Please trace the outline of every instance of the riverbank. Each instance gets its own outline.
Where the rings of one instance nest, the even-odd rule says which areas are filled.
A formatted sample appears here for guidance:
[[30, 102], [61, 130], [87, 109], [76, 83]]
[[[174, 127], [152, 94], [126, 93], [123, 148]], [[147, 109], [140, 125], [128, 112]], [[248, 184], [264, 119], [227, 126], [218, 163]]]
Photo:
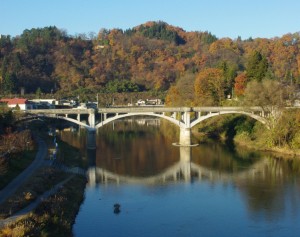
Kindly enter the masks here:
[[288, 147], [267, 147], [266, 144], [262, 144], [261, 142], [255, 141], [250, 141], [252, 140], [248, 138], [250, 137], [240, 136], [236, 136], [234, 139], [234, 144], [236, 144], [238, 146], [243, 147], [249, 150], [259, 151], [271, 153], [277, 156], [284, 158], [293, 159], [291, 158], [300, 159], [300, 150], [298, 149], [292, 149]]
[[300, 131], [299, 127], [300, 123], [300, 111], [286, 111], [271, 129], [267, 127], [263, 124], [245, 116], [231, 115], [226, 115], [210, 119], [198, 125], [196, 133], [205, 134], [200, 137], [206, 137], [219, 140], [225, 143], [234, 144], [245, 147], [252, 150], [258, 151], [271, 152], [278, 155], [296, 159], [300, 158]]
[[1, 190], [6, 186], [16, 177], [32, 163], [37, 152], [36, 148], [35, 150], [30, 150], [22, 152], [23, 153], [14, 154], [14, 158], [10, 159], [3, 159], [1, 160], [2, 162], [0, 166], [0, 173], [1, 171], [0, 180], [0, 190]]
[[[250, 141], [252, 140], [248, 137], [235, 136], [233, 140], [229, 142], [229, 143], [239, 147], [245, 149], [253, 151], [270, 153], [277, 157], [288, 159], [299, 159], [300, 161], [300, 150], [298, 149], [296, 150], [285, 147], [281, 148], [277, 147], [272, 148], [268, 147], [260, 142], [254, 141]], [[225, 137], [224, 134], [218, 135], [214, 135], [202, 133], [196, 131], [192, 133], [198, 138], [200, 142], [207, 142], [210, 140], [218, 141], [224, 144], [228, 144], [228, 142]]]
[[34, 141], [31, 132], [27, 129], [23, 129], [23, 130], [0, 135], [0, 204], [1, 202], [1, 198], [3, 199], [1, 192], [4, 187], [5, 187], [21, 173], [28, 167], [31, 165], [36, 157], [37, 149], [37, 145], [35, 144], [39, 141]]
[[4, 227], [0, 232], [0, 236], [57, 236], [55, 237], [64, 236], [72, 236], [72, 227], [76, 216], [84, 197], [83, 193], [79, 190], [84, 190], [86, 182], [84, 178], [80, 176], [73, 176], [65, 183], [52, 195], [41, 202], [38, 207], [24, 217], [17, 221]]
[[[38, 207], [15, 222], [4, 226], [0, 231], [0, 236], [36, 236], [42, 233], [46, 236], [72, 236], [72, 226], [84, 196], [84, 191], [86, 183], [86, 177], [81, 175], [76, 175], [68, 174], [53, 166], [46, 166], [36, 172], [33, 176], [29, 178], [25, 185], [14, 194], [13, 198], [9, 200], [1, 206], [1, 213], [3, 217], [7, 217], [19, 211], [26, 206], [28, 206], [40, 197], [47, 191], [64, 180], [68, 181], [51, 196], [42, 200]], [[78, 150], [58, 140], [59, 145], [69, 151], [63, 153], [65, 161], [71, 160], [69, 154], [74, 157], [76, 153], [76, 160], [79, 160], [80, 155]], [[46, 141], [51, 143], [51, 137], [47, 137]], [[72, 160], [72, 167], [74, 167], [74, 160]], [[64, 164], [65, 168], [69, 164]], [[50, 160], [48, 164], [52, 164]]]

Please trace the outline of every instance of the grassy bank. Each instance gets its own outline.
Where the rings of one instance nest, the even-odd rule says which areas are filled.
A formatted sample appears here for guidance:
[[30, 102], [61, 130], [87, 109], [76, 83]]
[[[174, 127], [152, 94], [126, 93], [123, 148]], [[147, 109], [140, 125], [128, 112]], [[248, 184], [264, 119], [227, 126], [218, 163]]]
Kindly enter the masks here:
[[25, 151], [21, 153], [17, 153], [11, 154], [7, 158], [2, 160], [1, 162], [0, 169], [0, 190], [6, 186], [9, 183], [25, 169], [31, 164], [34, 159], [36, 155], [36, 150], [32, 150], [30, 151]]
[[246, 133], [239, 133], [241, 134], [237, 134], [234, 138], [234, 143], [238, 145], [238, 146], [245, 147], [248, 149], [261, 151], [265, 151], [284, 155], [288, 158], [295, 158], [300, 159], [300, 149], [294, 149], [286, 145], [287, 146], [277, 147], [273, 147], [268, 145], [267, 140], [262, 137], [259, 139], [251, 139], [251, 137]]
[[4, 237], [7, 236], [54, 236], [59, 237], [72, 236], [72, 226], [80, 206], [84, 198], [83, 191], [85, 187], [86, 181], [83, 177], [78, 176], [74, 176], [71, 180], [66, 183], [63, 188], [46, 200], [41, 203], [36, 210], [31, 213], [25, 218], [19, 221], [4, 228], [0, 231], [0, 235]]
[[198, 125], [198, 132], [203, 134], [207, 137], [219, 140], [229, 144], [232, 143], [249, 148], [250, 149], [260, 151], [266, 151], [280, 153], [286, 155], [290, 158], [292, 157], [299, 158], [300, 156], [300, 113], [297, 111], [293, 111], [283, 114], [282, 116], [274, 126], [270, 129], [261, 123], [255, 120], [245, 116], [229, 115], [212, 118]]
[[15, 213], [28, 205], [37, 198], [37, 197], [53, 187], [56, 184], [65, 179], [68, 175], [60, 171], [58, 171], [50, 167], [45, 167], [38, 170], [15, 192], [13, 196], [0, 205], [0, 214], [1, 212], [0, 218], [5, 218]]
[[[7, 226], [0, 231], [0, 236], [72, 236], [72, 226], [80, 206], [84, 197], [84, 191], [86, 183], [86, 178], [81, 176], [74, 176], [55, 194], [45, 200], [33, 211], [26, 217], [21, 220]], [[53, 167], [44, 167], [36, 172], [17, 192], [11, 199], [7, 200], [7, 202], [0, 206], [0, 211], [2, 218], [9, 216], [26, 206], [33, 201], [40, 195], [51, 188], [58, 183], [70, 176], [70, 174], [67, 174]], [[59, 152], [57, 160], [67, 166], [71, 166], [84, 167], [84, 163], [81, 158], [79, 150], [61, 141], [57, 137], [57, 141], [59, 145]], [[43, 134], [43, 138], [46, 142], [48, 144], [49, 152], [53, 149], [53, 137]]]
[[76, 167], [87, 168], [88, 164], [86, 160], [82, 159], [79, 149], [73, 147], [67, 143], [60, 140], [58, 140], [58, 158], [59, 162], [61, 162], [65, 165], [69, 167]]

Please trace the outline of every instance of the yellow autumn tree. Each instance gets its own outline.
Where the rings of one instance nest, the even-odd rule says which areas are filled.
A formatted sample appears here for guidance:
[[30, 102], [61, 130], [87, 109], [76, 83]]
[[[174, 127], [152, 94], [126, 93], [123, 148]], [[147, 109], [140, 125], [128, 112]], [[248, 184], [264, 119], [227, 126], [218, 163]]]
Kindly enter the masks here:
[[203, 106], [220, 105], [222, 101], [225, 97], [224, 95], [225, 83], [222, 70], [221, 69], [213, 68], [207, 68], [197, 74], [195, 81], [194, 87], [195, 91], [195, 104], [198, 105]]

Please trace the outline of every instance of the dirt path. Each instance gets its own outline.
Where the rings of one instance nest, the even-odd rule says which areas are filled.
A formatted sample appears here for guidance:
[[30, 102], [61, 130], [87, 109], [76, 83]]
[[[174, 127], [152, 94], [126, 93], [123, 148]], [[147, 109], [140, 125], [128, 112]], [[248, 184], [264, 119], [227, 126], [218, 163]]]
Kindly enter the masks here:
[[38, 151], [36, 155], [35, 159], [30, 166], [26, 169], [10, 183], [6, 187], [0, 191], [0, 204], [6, 201], [19, 187], [23, 185], [26, 180], [31, 176], [33, 172], [39, 168], [44, 165], [51, 165], [64, 171], [71, 174], [69, 177], [56, 185], [51, 189], [45, 192], [41, 195], [33, 202], [27, 206], [6, 219], [0, 220], [0, 229], [9, 224], [23, 218], [25, 216], [34, 209], [44, 200], [55, 193], [67, 182], [75, 175], [86, 175], [84, 170], [80, 168], [76, 167], [70, 168], [62, 165], [60, 166], [52, 164], [52, 161], [47, 161], [45, 160], [48, 150], [46, 143], [41, 139], [37, 138], [38, 146]]
[[10, 196], [14, 194], [14, 193], [19, 187], [23, 185], [27, 178], [31, 176], [34, 171], [40, 167], [46, 162], [45, 160], [47, 153], [47, 146], [45, 142], [39, 138], [37, 138], [38, 147], [38, 151], [34, 160], [29, 167], [28, 167], [11, 182], [4, 188], [0, 191], [0, 204], [1, 204], [7, 200]]
[[54, 186], [53, 188], [45, 192], [41, 195], [33, 202], [21, 210], [17, 212], [11, 216], [5, 219], [1, 220], [0, 221], [0, 229], [7, 225], [16, 221], [23, 218], [24, 217], [30, 212], [38, 206], [42, 201], [46, 199], [50, 196], [56, 193], [64, 184], [70, 180], [73, 176], [68, 177], [68, 178]]

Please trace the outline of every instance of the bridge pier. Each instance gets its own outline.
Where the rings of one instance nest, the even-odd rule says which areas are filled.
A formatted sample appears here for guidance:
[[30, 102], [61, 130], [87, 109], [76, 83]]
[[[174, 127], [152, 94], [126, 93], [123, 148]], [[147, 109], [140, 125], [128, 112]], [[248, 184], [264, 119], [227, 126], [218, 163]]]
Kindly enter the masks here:
[[89, 124], [89, 125], [91, 128], [95, 128], [95, 111], [93, 110], [91, 110], [89, 114], [88, 120]]
[[96, 129], [87, 129], [87, 149], [96, 149]]
[[191, 143], [191, 128], [180, 128], [180, 134], [179, 145], [182, 146], [189, 146], [193, 145]]

